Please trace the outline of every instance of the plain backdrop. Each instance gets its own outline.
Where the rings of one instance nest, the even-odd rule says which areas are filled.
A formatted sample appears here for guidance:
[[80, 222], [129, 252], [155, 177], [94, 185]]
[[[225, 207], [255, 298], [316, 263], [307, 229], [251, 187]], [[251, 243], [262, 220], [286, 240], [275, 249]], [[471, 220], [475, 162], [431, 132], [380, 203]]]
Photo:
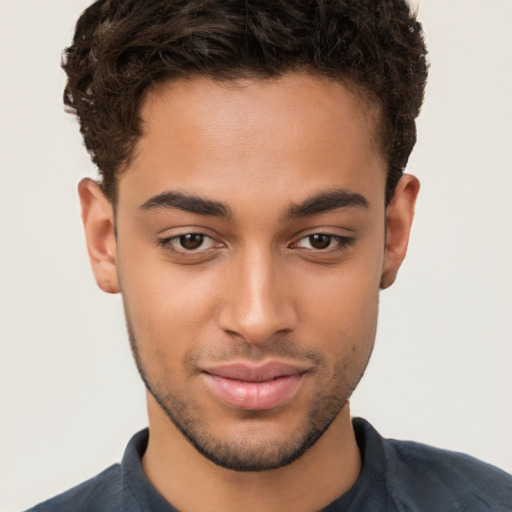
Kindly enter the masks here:
[[[505, 0], [423, 0], [417, 3], [426, 34], [431, 66], [425, 106], [418, 122], [419, 141], [407, 168], [423, 182], [409, 252], [396, 284], [381, 295], [381, 317], [375, 352], [364, 379], [352, 398], [352, 414], [367, 417], [384, 436], [414, 440], [469, 453], [512, 472], [512, 77], [512, 2]], [[70, 42], [73, 24], [89, 0], [0, 0], [0, 510], [20, 510], [73, 486], [120, 459], [130, 435], [146, 425], [144, 390], [131, 359], [119, 296], [105, 295], [96, 288], [88, 263], [80, 221], [76, 188], [79, 178], [96, 174], [83, 147], [75, 119], [63, 111], [61, 100], [65, 78], [59, 67], [61, 49]]]

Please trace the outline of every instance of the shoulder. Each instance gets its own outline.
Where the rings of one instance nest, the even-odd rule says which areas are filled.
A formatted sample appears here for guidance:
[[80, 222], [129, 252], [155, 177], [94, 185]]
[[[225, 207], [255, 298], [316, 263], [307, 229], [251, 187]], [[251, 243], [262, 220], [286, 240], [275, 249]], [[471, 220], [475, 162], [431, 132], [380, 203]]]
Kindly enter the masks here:
[[432, 447], [422, 444], [408, 441], [384, 440], [385, 459], [391, 467], [388, 468], [389, 484], [398, 500], [406, 503], [413, 496], [416, 503], [422, 502], [427, 506], [449, 506], [451, 510], [484, 511], [510, 511], [512, 507], [512, 477], [502, 470], [468, 455]]
[[356, 417], [353, 421], [355, 435], [362, 454], [363, 464], [358, 491], [364, 505], [372, 499], [374, 504], [378, 502], [380, 507], [359, 507], [359, 509], [383, 510], [400, 512], [435, 511], [492, 512], [512, 512], [512, 476], [501, 470], [466, 454], [440, 449], [414, 442], [383, 438], [369, 422]]
[[139, 507], [134, 502], [129, 499], [130, 497], [123, 488], [120, 465], [114, 464], [96, 476], [65, 492], [57, 496], [37, 505], [25, 512], [67, 512], [71, 511], [78, 512], [110, 512], [121, 511], [126, 512], [139, 511]]

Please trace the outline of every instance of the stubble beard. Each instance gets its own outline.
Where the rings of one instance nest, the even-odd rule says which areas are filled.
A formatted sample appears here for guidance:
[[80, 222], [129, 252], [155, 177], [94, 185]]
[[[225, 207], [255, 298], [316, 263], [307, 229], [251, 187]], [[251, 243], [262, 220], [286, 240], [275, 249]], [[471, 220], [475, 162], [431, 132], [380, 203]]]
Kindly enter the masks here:
[[[131, 348], [138, 371], [147, 389], [174, 425], [194, 447], [202, 455], [215, 464], [227, 469], [245, 472], [256, 472], [277, 469], [290, 464], [299, 458], [320, 439], [344, 407], [365, 371], [373, 346], [373, 342], [365, 362], [352, 383], [346, 382], [347, 362], [336, 366], [330, 379], [329, 393], [323, 388], [315, 393], [308, 412], [300, 427], [287, 433], [287, 440], [276, 443], [262, 441], [254, 443], [252, 436], [223, 439], [209, 432], [207, 423], [202, 418], [201, 412], [195, 404], [181, 399], [171, 389], [165, 389], [164, 378], [156, 381], [151, 379], [142, 360], [138, 343], [125, 307], [125, 315]], [[246, 411], [246, 420], [257, 419], [266, 413], [261, 411]], [[319, 366], [319, 358], [315, 355], [315, 363]], [[264, 437], [265, 433], [260, 431], [257, 437]]]

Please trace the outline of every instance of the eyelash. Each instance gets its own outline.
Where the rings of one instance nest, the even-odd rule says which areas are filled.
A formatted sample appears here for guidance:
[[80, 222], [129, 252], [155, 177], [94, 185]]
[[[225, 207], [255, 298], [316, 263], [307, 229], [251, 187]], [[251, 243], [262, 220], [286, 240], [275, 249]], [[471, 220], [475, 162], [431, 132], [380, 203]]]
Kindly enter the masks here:
[[203, 241], [208, 239], [214, 241], [214, 238], [204, 233], [203, 232], [191, 232], [183, 233], [170, 237], [162, 239], [158, 241], [158, 245], [179, 255], [184, 257], [197, 255], [204, 252], [209, 249], [202, 249], [188, 250], [185, 248], [177, 249], [173, 248], [173, 244], [179, 242], [179, 239], [185, 237], [189, 235], [193, 235], [203, 237]]
[[315, 236], [324, 236], [330, 238], [329, 245], [331, 244], [333, 240], [337, 242], [337, 246], [334, 248], [328, 247], [324, 249], [319, 249], [311, 248], [313, 249], [304, 248], [307, 250], [320, 253], [328, 253], [337, 251], [341, 251], [352, 245], [355, 241], [355, 239], [351, 237], [348, 237], [328, 232], [319, 232], [313, 233], [301, 237], [297, 243]]
[[[201, 244], [206, 240], [215, 241], [213, 237], [201, 232], [189, 232], [187, 233], [183, 233], [170, 237], [159, 240], [158, 245], [179, 255], [185, 257], [193, 257], [211, 250], [213, 248], [203, 249], [199, 248], [195, 249], [187, 249], [183, 247], [179, 249], [174, 248], [173, 244], [178, 243], [181, 238], [191, 235], [203, 237]], [[302, 241], [315, 236], [325, 236], [330, 238], [329, 245], [331, 244], [333, 240], [337, 242], [337, 246], [335, 248], [329, 247], [321, 249], [298, 247], [300, 249], [320, 254], [321, 253], [329, 253], [338, 251], [342, 251], [354, 244], [355, 240], [354, 238], [335, 234], [328, 232], [319, 232], [306, 235], [302, 237], [296, 242], [290, 245], [292, 246], [296, 246]]]

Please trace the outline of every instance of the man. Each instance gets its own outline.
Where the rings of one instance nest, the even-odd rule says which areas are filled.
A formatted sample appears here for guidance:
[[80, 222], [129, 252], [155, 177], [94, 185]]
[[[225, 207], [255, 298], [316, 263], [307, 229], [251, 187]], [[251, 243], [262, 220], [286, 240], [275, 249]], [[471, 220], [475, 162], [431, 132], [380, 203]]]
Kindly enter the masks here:
[[121, 466], [113, 466], [92, 480], [36, 508], [44, 510], [509, 510], [512, 503], [510, 477], [497, 469], [465, 456], [410, 443], [383, 440], [365, 420], [351, 421], [348, 400], [367, 366], [375, 337], [379, 290], [391, 286], [405, 255], [419, 182], [403, 172], [415, 140], [415, 119], [421, 105], [426, 74], [425, 53], [421, 29], [403, 2], [174, 2], [99, 1], [80, 18], [73, 45], [67, 50], [64, 67], [68, 75], [65, 102], [79, 117], [85, 143], [101, 173], [101, 182], [82, 180], [79, 190], [90, 259], [98, 285], [108, 293], [122, 293], [132, 351], [147, 391], [149, 430], [137, 434], [128, 446]]

